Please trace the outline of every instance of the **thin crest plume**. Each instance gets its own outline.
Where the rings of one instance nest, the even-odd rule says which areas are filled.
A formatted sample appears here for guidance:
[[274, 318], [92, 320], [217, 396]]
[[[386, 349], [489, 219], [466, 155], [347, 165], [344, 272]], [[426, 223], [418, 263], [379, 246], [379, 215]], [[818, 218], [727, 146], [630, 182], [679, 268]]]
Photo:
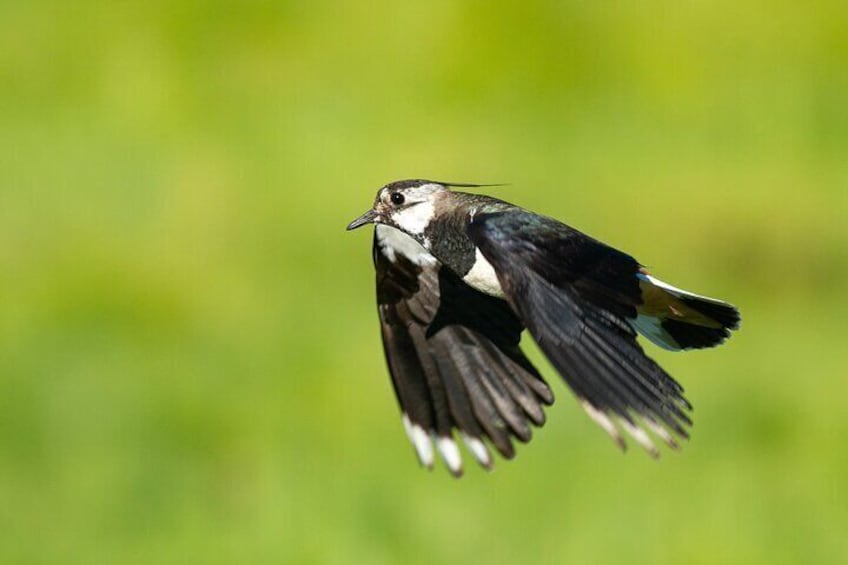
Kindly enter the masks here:
[[483, 184], [465, 183], [461, 183], [438, 181], [434, 181], [440, 184], [450, 187], [463, 188], [470, 188], [493, 187], [507, 186], [511, 183], [491, 183]]

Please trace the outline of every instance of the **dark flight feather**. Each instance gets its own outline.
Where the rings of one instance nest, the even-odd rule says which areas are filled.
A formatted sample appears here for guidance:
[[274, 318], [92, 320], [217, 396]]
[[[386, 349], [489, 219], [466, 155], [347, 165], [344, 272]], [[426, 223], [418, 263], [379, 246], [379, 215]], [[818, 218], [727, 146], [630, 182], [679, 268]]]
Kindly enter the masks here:
[[[493, 464], [482, 441], [487, 440], [506, 458], [514, 456], [513, 438], [523, 441], [530, 439], [532, 425], [544, 424], [543, 406], [552, 403], [554, 396], [538, 372], [520, 350], [519, 343], [523, 326], [505, 301], [476, 291], [464, 283], [451, 271], [436, 262], [417, 264], [398, 250], [386, 254], [375, 234], [373, 255], [377, 274], [377, 296], [385, 353], [398, 401], [409, 424], [408, 431], [422, 463], [428, 466], [433, 462], [431, 436], [439, 447], [440, 441], [453, 440], [454, 429], [475, 443], [472, 450], [479, 462], [488, 468]], [[449, 454], [442, 453], [451, 472], [458, 475], [462, 471]]]
[[640, 267], [633, 258], [552, 219], [521, 211], [505, 213], [478, 214], [469, 226], [469, 236], [494, 268], [509, 302], [545, 354], [579, 398], [591, 406], [590, 413], [615, 417], [636, 440], [656, 455], [656, 450], [640, 426], [639, 417], [670, 444], [668, 435], [654, 425], [659, 422], [683, 437], [687, 437], [686, 426], [692, 424], [687, 412], [691, 407], [684, 397], [682, 387], [644, 353], [628, 320], [635, 318], [642, 298], [636, 275]]

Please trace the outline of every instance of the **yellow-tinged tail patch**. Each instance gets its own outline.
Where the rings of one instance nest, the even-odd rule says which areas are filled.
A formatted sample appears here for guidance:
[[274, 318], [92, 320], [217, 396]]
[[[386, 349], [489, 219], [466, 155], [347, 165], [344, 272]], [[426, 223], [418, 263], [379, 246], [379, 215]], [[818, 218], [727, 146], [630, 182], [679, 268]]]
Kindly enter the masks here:
[[740, 316], [738, 310], [732, 305], [723, 301], [699, 295], [677, 288], [654, 277], [642, 269], [638, 275], [643, 303], [637, 308], [638, 318], [631, 323], [635, 329], [660, 347], [671, 350], [681, 350], [703, 348], [716, 346], [729, 337], [731, 331], [739, 328]]

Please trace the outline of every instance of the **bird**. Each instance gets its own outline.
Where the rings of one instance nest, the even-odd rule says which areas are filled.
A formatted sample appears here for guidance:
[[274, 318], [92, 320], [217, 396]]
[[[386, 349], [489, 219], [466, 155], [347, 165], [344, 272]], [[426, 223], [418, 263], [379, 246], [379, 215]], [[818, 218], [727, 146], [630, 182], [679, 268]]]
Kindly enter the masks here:
[[654, 437], [676, 450], [689, 435], [692, 408], [681, 385], [645, 353], [637, 339], [638, 333], [665, 350], [677, 351], [707, 348], [722, 344], [740, 324], [740, 311], [728, 302], [688, 292], [660, 280], [631, 256], [557, 220], [490, 196], [453, 189], [498, 186], [411, 179], [390, 182], [378, 190], [373, 207], [347, 225], [347, 231], [375, 224], [372, 248], [380, 326], [386, 361], [406, 432], [421, 465], [431, 470], [439, 457], [453, 476], [463, 475], [463, 463], [458, 441], [486, 471], [494, 467], [493, 449], [507, 460], [515, 457], [515, 441], [525, 443], [546, 420], [545, 409], [555, 401], [551, 388], [520, 347], [522, 333], [526, 330], [590, 417], [625, 451], [627, 435], [655, 458], [660, 455]]

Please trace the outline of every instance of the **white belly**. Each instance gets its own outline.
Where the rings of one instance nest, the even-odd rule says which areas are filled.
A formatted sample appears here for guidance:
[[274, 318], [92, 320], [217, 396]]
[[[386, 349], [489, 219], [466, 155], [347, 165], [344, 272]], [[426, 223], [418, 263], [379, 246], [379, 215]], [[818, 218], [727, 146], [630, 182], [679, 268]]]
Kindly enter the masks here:
[[503, 298], [504, 294], [501, 286], [494, 269], [477, 248], [475, 256], [475, 262], [471, 270], [463, 277], [463, 281], [473, 288], [482, 292], [496, 297]]
[[428, 251], [412, 238], [404, 233], [392, 227], [378, 224], [375, 228], [378, 241], [386, 257], [393, 263], [395, 263], [397, 254], [402, 255], [414, 263], [422, 266], [435, 264], [436, 260]]

